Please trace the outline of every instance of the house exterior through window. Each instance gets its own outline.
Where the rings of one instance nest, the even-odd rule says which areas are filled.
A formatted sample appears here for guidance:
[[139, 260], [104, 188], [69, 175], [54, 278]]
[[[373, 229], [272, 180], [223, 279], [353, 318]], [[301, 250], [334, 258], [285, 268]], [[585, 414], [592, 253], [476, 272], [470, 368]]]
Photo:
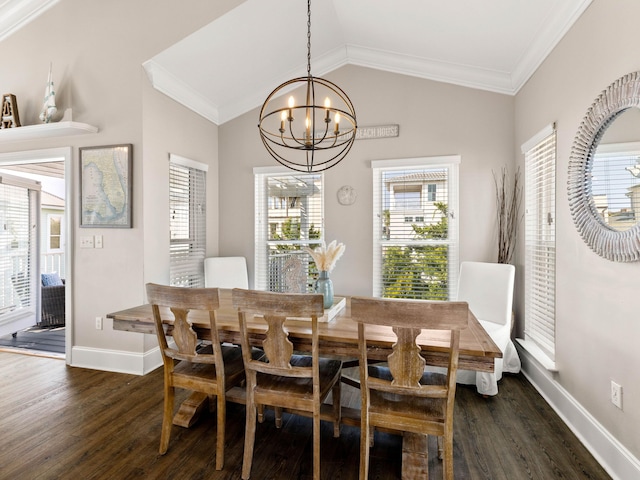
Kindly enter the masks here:
[[300, 293], [310, 291], [312, 283], [317, 276], [317, 271], [308, 254], [302, 248], [306, 246], [314, 248], [323, 242], [324, 228], [323, 205], [323, 175], [319, 173], [295, 173], [287, 169], [267, 167], [254, 169], [255, 179], [255, 288], [262, 290], [281, 292], [295, 292]]
[[47, 250], [52, 251], [56, 251], [62, 249], [62, 222], [63, 216], [59, 214], [48, 214], [48, 245]]
[[441, 300], [452, 299], [457, 287], [458, 255], [458, 172], [459, 156], [446, 156], [411, 159], [376, 161], [372, 162], [374, 187], [374, 227], [373, 236], [374, 258], [374, 296], [394, 298], [407, 298]]

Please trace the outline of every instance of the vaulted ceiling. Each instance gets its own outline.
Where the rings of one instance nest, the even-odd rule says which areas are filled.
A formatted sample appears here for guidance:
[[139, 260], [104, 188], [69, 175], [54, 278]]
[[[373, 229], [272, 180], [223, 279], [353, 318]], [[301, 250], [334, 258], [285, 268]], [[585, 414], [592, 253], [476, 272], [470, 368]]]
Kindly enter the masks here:
[[[311, 7], [312, 75], [322, 76], [344, 65], [351, 64], [507, 94], [516, 94], [564, 35], [593, 0], [394, 0], [313, 0]], [[222, 124], [260, 105], [275, 87], [288, 79], [306, 74], [307, 50], [307, 3], [303, 0], [247, 0], [236, 8], [148, 60], [144, 66], [155, 88], [215, 123]], [[0, 0], [0, 41], [29, 20], [60, 0]]]

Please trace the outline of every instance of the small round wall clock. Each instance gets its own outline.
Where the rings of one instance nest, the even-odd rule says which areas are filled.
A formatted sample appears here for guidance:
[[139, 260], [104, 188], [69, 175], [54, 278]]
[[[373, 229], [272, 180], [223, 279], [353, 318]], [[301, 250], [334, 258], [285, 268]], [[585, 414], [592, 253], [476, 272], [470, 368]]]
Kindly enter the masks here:
[[337, 197], [338, 201], [341, 205], [351, 205], [355, 202], [357, 197], [357, 192], [352, 186], [346, 185], [340, 188], [337, 193]]

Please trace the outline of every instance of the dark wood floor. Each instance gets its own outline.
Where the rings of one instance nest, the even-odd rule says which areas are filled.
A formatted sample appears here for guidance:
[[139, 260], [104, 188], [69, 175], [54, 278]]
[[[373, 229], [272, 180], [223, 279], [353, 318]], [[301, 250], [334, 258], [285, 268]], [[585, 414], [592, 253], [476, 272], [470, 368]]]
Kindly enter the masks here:
[[[62, 360], [0, 352], [1, 377], [0, 392], [0, 479], [235, 479], [240, 477], [244, 430], [244, 405], [230, 404], [228, 408], [225, 469], [215, 472], [215, 418], [208, 414], [189, 430], [174, 426], [168, 452], [162, 457], [158, 453], [162, 406], [162, 373], [160, 369], [143, 377], [67, 367]], [[522, 375], [510, 375], [501, 380], [499, 396], [485, 399], [477, 395], [474, 388], [460, 387], [457, 392], [455, 422], [455, 479], [535, 479], [606, 479], [610, 478]], [[252, 479], [310, 479], [312, 470], [311, 419], [285, 414], [283, 429], [277, 430], [273, 424], [273, 416], [269, 414], [264, 424], [258, 424]], [[343, 426], [340, 439], [333, 439], [330, 425], [322, 425], [322, 479], [358, 479], [359, 428]], [[371, 457], [371, 479], [395, 479], [400, 477], [401, 440], [398, 436], [377, 433]], [[441, 478], [441, 466], [435, 455], [435, 439], [430, 439], [430, 478]], [[345, 386], [343, 390], [343, 404], [358, 405], [358, 390]]]

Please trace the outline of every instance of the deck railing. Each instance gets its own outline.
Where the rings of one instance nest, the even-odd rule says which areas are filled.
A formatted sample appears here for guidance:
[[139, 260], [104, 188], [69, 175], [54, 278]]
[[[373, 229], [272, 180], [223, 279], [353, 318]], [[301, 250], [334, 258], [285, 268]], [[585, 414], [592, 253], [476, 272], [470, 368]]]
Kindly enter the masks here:
[[61, 253], [45, 253], [41, 254], [41, 263], [40, 267], [41, 273], [50, 273], [57, 272], [61, 278], [65, 279], [65, 260], [64, 253], [60, 252]]

